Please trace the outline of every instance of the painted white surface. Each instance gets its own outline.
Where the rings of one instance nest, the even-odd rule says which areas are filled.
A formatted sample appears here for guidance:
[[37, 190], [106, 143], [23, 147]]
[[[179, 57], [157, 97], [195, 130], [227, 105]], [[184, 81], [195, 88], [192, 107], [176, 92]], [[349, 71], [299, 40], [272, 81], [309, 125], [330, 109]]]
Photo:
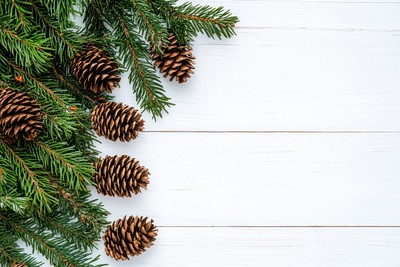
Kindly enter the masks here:
[[[112, 143], [104, 140], [100, 148], [104, 155], [127, 154], [135, 157], [152, 172], [149, 190], [131, 199], [116, 199], [100, 197], [112, 213], [110, 221], [127, 214], [152, 216], [160, 227], [159, 239], [147, 253], [128, 262], [117, 262], [103, 255], [101, 260], [113, 266], [203, 266], [247, 266], [400, 266], [400, 228], [393, 227], [400, 224], [400, 1], [342, 1], [194, 0], [200, 4], [224, 5], [240, 17], [238, 36], [230, 40], [214, 41], [199, 37], [194, 50], [197, 60], [196, 74], [186, 85], [165, 82], [166, 88], [176, 105], [165, 118], [154, 124], [146, 114], [146, 132], [130, 144]], [[116, 99], [134, 106], [135, 100], [125, 79], [120, 89], [115, 91]], [[104, 248], [100, 244], [98, 254]]]

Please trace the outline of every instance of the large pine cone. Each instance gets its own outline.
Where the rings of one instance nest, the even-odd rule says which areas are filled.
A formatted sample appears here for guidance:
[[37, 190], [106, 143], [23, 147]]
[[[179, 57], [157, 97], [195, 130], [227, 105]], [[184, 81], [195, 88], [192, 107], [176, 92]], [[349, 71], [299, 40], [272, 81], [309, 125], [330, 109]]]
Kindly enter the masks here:
[[95, 168], [97, 173], [94, 179], [97, 185], [97, 192], [105, 195], [123, 197], [131, 197], [133, 193], [135, 195], [141, 192], [141, 188], [147, 189], [147, 185], [149, 184], [149, 176], [150, 174], [147, 168], [141, 166], [137, 160], [126, 155], [121, 156], [107, 156], [100, 161], [95, 163]]
[[111, 225], [108, 225], [105, 235], [103, 238], [105, 247], [105, 253], [117, 260], [128, 260], [130, 256], [137, 256], [146, 251], [147, 248], [151, 247], [156, 239], [157, 234], [157, 230], [153, 223], [153, 219], [149, 221], [147, 217], [137, 217], [132, 216], [126, 217], [113, 222]]
[[186, 82], [193, 72], [195, 62], [195, 58], [192, 53], [192, 48], [188, 45], [181, 45], [179, 44], [176, 36], [172, 33], [170, 33], [168, 38], [169, 44], [162, 46], [162, 56], [156, 51], [156, 47], [154, 44], [150, 49], [152, 54], [152, 58], [155, 62], [155, 66], [159, 68], [161, 73], [164, 73], [164, 77], [171, 76], [170, 81], [176, 79], [180, 83]]
[[141, 115], [139, 111], [132, 107], [130, 107], [121, 103], [118, 104], [114, 102], [106, 102], [98, 105], [92, 110], [90, 119], [91, 119], [93, 129], [94, 129], [99, 136], [103, 136], [107, 139], [114, 141], [118, 139], [121, 141], [129, 141], [135, 139], [138, 135], [139, 131], [143, 131], [144, 127], [144, 122], [141, 118]]
[[75, 77], [83, 87], [83, 88], [96, 94], [105, 91], [109, 93], [116, 87], [117, 87], [121, 79], [119, 72], [119, 68], [118, 63], [111, 58], [109, 52], [98, 48], [92, 45], [86, 45], [86, 50], [73, 56], [71, 60], [71, 68], [72, 72]]
[[42, 132], [43, 126], [41, 110], [37, 102], [33, 99], [25, 92], [20, 92], [9, 87], [7, 88], [0, 88], [0, 124], [2, 128], [3, 139], [8, 143], [12, 143], [21, 137], [27, 140], [33, 140]]
[[13, 267], [28, 267], [28, 265], [24, 263], [14, 263], [10, 266]]

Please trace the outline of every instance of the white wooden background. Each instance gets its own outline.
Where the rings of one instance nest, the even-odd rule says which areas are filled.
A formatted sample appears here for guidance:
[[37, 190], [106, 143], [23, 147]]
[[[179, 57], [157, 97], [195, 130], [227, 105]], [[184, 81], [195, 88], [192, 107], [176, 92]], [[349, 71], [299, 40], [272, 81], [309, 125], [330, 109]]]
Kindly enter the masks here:
[[[102, 253], [101, 261], [112, 266], [200, 267], [307, 266], [400, 266], [400, 154], [400, 1], [340, 0], [275, 0], [193, 0], [199, 4], [224, 5], [240, 17], [236, 38], [216, 42], [200, 36], [193, 50], [197, 58], [196, 74], [186, 85], [178, 85], [164, 80], [165, 88], [176, 104], [164, 118], [155, 124], [146, 114], [146, 131], [131, 143], [113, 143], [102, 139], [103, 144], [99, 146], [104, 155], [127, 154], [135, 157], [152, 172], [150, 185], [147, 191], [131, 199], [100, 197], [112, 214], [109, 219], [114, 220], [126, 215], [144, 215], [154, 219], [159, 228], [159, 237], [154, 246], [141, 256], [126, 262], [117, 262], [105, 256], [102, 243], [96, 253]], [[126, 78], [115, 94], [117, 101], [136, 105]]]

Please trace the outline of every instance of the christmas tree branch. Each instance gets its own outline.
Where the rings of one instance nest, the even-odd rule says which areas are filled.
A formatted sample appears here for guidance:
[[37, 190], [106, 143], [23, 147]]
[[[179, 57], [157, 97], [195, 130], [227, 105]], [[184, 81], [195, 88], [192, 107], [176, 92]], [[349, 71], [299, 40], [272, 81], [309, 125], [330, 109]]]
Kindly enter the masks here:
[[71, 216], [65, 213], [61, 210], [57, 210], [57, 212], [53, 213], [48, 216], [42, 216], [37, 219], [39, 226], [46, 227], [54, 234], [59, 235], [70, 242], [74, 243], [80, 248], [85, 250], [90, 249], [96, 248], [96, 243], [100, 238], [99, 231], [93, 231], [93, 228], [89, 225], [83, 223], [79, 217], [78, 220], [71, 220]]
[[120, 53], [126, 66], [130, 69], [130, 73], [128, 77], [131, 83], [135, 85], [134, 91], [138, 102], [140, 106], [144, 111], [148, 111], [152, 114], [154, 119], [161, 117], [163, 112], [167, 112], [166, 108], [173, 105], [168, 97], [164, 94], [164, 90], [161, 84], [160, 78], [156, 74], [156, 72], [149, 57], [146, 45], [137, 36], [139, 35], [134, 30], [134, 26], [124, 17], [120, 14], [118, 14], [119, 24], [114, 27], [118, 39], [125, 41], [120, 46]]
[[9, 146], [0, 140], [0, 152], [3, 158], [9, 162], [9, 165], [20, 179], [20, 187], [24, 192], [26, 197], [32, 198], [32, 205], [37, 206], [42, 211], [51, 211], [51, 205], [58, 202], [54, 195], [55, 191], [56, 192], [49, 182], [40, 165], [30, 159], [28, 155], [22, 151], [18, 151], [23, 155], [20, 155]]
[[68, 78], [59, 73], [55, 67], [53, 65], [52, 70], [53, 72], [57, 78], [58, 79], [71, 91], [81, 99], [84, 100], [85, 106], [91, 108], [93, 108], [97, 103], [95, 100], [88, 95], [84, 93], [83, 92], [81, 88], [79, 88], [75, 85], [74, 85], [72, 80], [68, 80]]
[[6, 210], [8, 209], [20, 214], [24, 214], [30, 206], [30, 204], [32, 200], [30, 198], [24, 197], [1, 196], [0, 196], [0, 210], [2, 209]]
[[25, 253], [24, 253], [23, 249], [17, 246], [17, 237], [14, 235], [13, 231], [6, 227], [6, 225], [0, 219], [0, 234], [1, 238], [0, 247], [0, 266], [11, 266], [15, 263], [22, 263], [26, 264], [30, 267], [38, 267], [42, 266], [42, 263], [37, 262], [33, 257]]
[[[62, 25], [59, 25], [59, 18], [58, 20], [53, 16], [45, 15], [47, 10], [42, 7], [38, 1], [28, 0], [30, 3], [34, 12], [34, 16], [36, 19], [37, 23], [43, 27], [43, 29], [47, 29], [46, 34], [47, 37], [50, 38], [51, 46], [56, 48], [55, 52], [56, 52], [59, 59], [61, 63], [69, 62], [69, 60], [74, 54], [78, 52], [78, 49], [81, 43], [81, 40], [77, 34], [68, 30], [69, 29], [61, 30], [59, 27]], [[63, 2], [62, 0], [57, 2]]]
[[57, 177], [63, 182], [72, 190], [77, 193], [87, 190], [86, 185], [91, 183], [91, 180], [94, 173], [93, 165], [85, 157], [80, 151], [76, 151], [75, 147], [68, 146], [68, 144], [60, 142], [56, 143], [42, 142], [33, 141], [26, 144], [26, 149], [43, 164], [44, 167], [51, 173]]
[[22, 66], [27, 69], [42, 72], [46, 70], [50, 63], [52, 56], [50, 49], [48, 47], [49, 39], [39, 32], [34, 29], [29, 30], [20, 30], [14, 31], [11, 27], [19, 24], [14, 22], [7, 17], [1, 15], [0, 20], [0, 44], [4, 49], [6, 51], [12, 55], [18, 65]]
[[168, 32], [164, 25], [163, 21], [153, 12], [151, 7], [146, 0], [129, 0], [133, 8], [133, 17], [138, 29], [139, 29], [139, 33], [144, 33], [144, 38], [148, 40], [157, 47], [157, 48], [161, 53], [161, 46], [166, 43], [167, 43], [168, 39]]
[[64, 189], [57, 181], [53, 176], [49, 175], [49, 179], [51, 183], [58, 191], [60, 195], [60, 207], [65, 210], [68, 210], [70, 214], [79, 218], [84, 223], [91, 225], [95, 229], [99, 231], [108, 223], [106, 219], [108, 213], [101, 204], [94, 200], [87, 200], [91, 197], [89, 192], [81, 193], [79, 195], [75, 195], [71, 194]]
[[102, 266], [100, 265], [92, 265], [97, 259], [92, 260], [89, 257], [91, 253], [83, 252], [74, 244], [55, 236], [51, 232], [39, 228], [33, 219], [26, 219], [20, 216], [7, 216], [7, 217], [0, 213], [0, 220], [4, 222], [13, 229], [16, 235], [29, 245], [36, 249], [48, 259], [51, 264], [57, 267], [76, 267], [85, 266], [89, 267]]
[[232, 13], [228, 10], [224, 10], [223, 6], [216, 8], [209, 6], [193, 5], [191, 2], [187, 2], [182, 5], [177, 7], [178, 16], [184, 18], [190, 22], [191, 30], [196, 33], [201, 33], [213, 38], [216, 37], [220, 39], [223, 37], [229, 38], [235, 35], [234, 29], [235, 25], [238, 21], [238, 17], [232, 15]]

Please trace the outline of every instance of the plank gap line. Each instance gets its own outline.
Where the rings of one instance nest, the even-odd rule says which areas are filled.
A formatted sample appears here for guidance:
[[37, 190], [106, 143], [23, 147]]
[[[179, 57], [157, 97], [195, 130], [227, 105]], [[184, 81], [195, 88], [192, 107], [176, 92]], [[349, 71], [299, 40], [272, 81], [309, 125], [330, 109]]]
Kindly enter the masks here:
[[380, 225], [382, 226], [376, 225], [313, 225], [299, 226], [277, 226], [279, 225], [264, 226], [258, 225], [260, 226], [238, 226], [228, 225], [224, 226], [222, 225], [218, 226], [208, 225], [188, 226], [190, 225], [174, 226], [163, 225], [159, 226], [159, 225], [156, 227], [161, 228], [400, 228], [400, 225]]
[[145, 130], [144, 133], [190, 133], [197, 134], [201, 133], [222, 134], [400, 134], [400, 131], [307, 131], [295, 130], [291, 131], [281, 130]]

